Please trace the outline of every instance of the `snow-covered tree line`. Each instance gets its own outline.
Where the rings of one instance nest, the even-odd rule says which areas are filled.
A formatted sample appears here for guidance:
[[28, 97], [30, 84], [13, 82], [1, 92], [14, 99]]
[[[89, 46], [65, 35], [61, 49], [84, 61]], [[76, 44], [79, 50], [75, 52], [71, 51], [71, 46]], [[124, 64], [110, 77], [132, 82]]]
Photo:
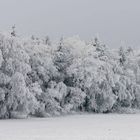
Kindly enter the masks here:
[[130, 108], [135, 108], [140, 109], [140, 52], [136, 51], [131, 48], [125, 48], [121, 47], [117, 50], [112, 50], [103, 44], [96, 38], [94, 40], [87, 42], [82, 40], [78, 37], [65, 38], [61, 38], [59, 42], [50, 42], [49, 38], [40, 39], [33, 36], [29, 39], [25, 39], [11, 35], [4, 34], [0, 33], [0, 118], [24, 118], [30, 116], [44, 117], [56, 115], [66, 114], [74, 112], [93, 112], [102, 113], [118, 111], [121, 107]]

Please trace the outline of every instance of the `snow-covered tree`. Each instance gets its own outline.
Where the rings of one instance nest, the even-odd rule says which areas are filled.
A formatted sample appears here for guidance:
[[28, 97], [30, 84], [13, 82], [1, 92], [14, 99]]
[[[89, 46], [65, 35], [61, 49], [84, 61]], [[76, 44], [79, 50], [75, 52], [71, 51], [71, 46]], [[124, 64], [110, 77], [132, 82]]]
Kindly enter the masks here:
[[77, 112], [75, 111], [101, 112], [105, 113], [107, 112], [118, 111], [121, 107], [130, 108], [140, 108], [140, 54], [138, 50], [134, 50], [130, 47], [126, 49], [122, 47], [118, 50], [112, 50], [100, 42], [96, 37], [93, 41], [88, 43], [77, 36], [67, 38], [63, 38], [58, 42], [50, 41], [48, 37], [44, 39], [34, 37], [27, 39], [18, 37], [14, 32], [12, 36], [10, 34], [4, 34], [0, 33], [0, 118], [11, 118], [9, 117], [22, 118], [31, 115], [42, 117], [53, 115], [59, 115], [64, 113]]

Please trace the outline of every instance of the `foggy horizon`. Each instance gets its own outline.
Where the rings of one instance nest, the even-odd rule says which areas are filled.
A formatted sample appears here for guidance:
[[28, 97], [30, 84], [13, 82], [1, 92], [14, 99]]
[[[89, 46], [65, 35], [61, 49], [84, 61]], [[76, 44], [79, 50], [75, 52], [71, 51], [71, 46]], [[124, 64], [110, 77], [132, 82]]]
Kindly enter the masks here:
[[135, 47], [135, 48], [140, 46], [139, 34], [140, 34], [139, 26], [140, 22], [139, 16], [140, 12], [139, 6], [140, 2], [137, 0], [132, 1], [124, 0], [120, 0], [116, 1], [108, 0], [105, 1], [101, 0], [70, 0], [72, 1], [66, 0], [58, 0], [60, 1], [52, 0], [26, 0], [22, 1], [16, 0], [0, 0], [0, 14], [1, 20], [0, 27], [0, 31], [5, 31], [10, 30], [12, 25], [16, 24], [16, 29], [19, 35], [25, 36], [29, 36], [33, 35], [38, 36], [44, 36], [49, 35], [51, 39], [59, 38], [62, 36], [67, 37], [75, 35], [79, 35], [81, 39], [89, 40], [94, 37], [98, 34], [102, 42], [113, 48], [116, 47], [120, 47], [120, 45]]

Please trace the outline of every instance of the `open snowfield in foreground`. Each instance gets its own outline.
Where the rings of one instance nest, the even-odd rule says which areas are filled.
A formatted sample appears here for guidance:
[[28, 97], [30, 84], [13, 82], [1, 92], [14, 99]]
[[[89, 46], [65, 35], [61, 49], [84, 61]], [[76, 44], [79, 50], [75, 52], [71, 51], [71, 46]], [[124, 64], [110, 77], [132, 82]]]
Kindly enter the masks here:
[[22, 120], [0, 120], [0, 140], [140, 140], [140, 114], [129, 114], [124, 115], [108, 114], [91, 114], [89, 115], [73, 115], [63, 117], [45, 118], [34, 118]]

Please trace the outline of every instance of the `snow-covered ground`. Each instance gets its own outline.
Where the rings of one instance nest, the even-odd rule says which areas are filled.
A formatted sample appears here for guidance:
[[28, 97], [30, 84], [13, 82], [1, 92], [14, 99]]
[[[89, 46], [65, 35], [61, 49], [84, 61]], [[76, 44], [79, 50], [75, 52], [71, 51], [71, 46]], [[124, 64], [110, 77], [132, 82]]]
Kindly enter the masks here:
[[21, 120], [0, 120], [0, 140], [140, 140], [140, 114], [121, 115], [113, 114], [92, 114], [89, 115], [85, 114], [87, 115], [75, 115], [62, 117], [46, 118], [36, 118]]

